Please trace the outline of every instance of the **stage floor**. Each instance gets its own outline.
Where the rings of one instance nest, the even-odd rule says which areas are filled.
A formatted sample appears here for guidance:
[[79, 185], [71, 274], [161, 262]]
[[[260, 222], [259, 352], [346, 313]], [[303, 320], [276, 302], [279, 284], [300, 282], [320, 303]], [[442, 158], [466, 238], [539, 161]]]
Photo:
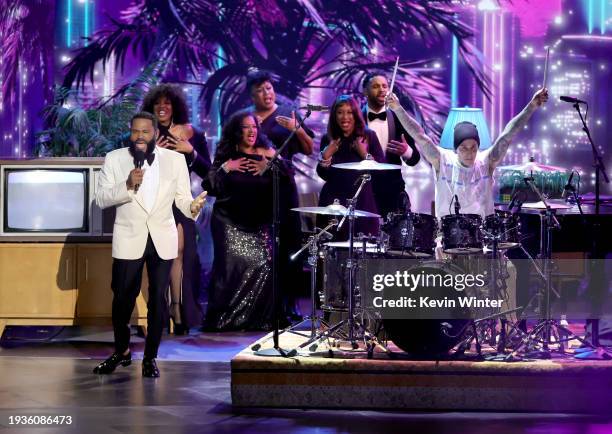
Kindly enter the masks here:
[[[314, 409], [245, 408], [232, 405], [231, 388], [232, 372], [229, 360], [264, 334], [222, 333], [215, 334], [196, 332], [182, 337], [164, 336], [158, 360], [162, 376], [156, 380], [141, 378], [139, 360], [109, 376], [95, 376], [90, 370], [112, 350], [112, 332], [107, 328], [74, 328], [65, 328], [56, 336], [41, 343], [14, 339], [26, 333], [16, 329], [9, 329], [0, 348], [0, 432], [111, 433], [151, 432], [156, 433], [307, 433], [382, 432], [475, 433], [529, 433], [540, 432], [566, 434], [590, 433], [597, 434], [612, 431], [612, 415], [579, 415], [564, 413], [545, 414], [518, 412], [435, 411], [430, 409], [398, 411], [350, 410], [346, 408]], [[9, 424], [9, 415], [70, 415], [74, 420], [72, 426], [18, 427]], [[142, 341], [135, 336], [134, 355], [137, 360], [142, 357]], [[564, 394], [572, 395], [573, 390], [563, 390]]]

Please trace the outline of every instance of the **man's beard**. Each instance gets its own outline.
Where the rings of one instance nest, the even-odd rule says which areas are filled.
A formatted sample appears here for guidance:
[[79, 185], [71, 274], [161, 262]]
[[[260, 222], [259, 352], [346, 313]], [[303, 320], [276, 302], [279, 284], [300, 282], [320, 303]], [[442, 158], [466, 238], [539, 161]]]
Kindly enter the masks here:
[[[145, 151], [145, 155], [149, 155], [154, 151], [156, 142], [154, 137], [151, 141], [147, 142], [147, 146]], [[133, 156], [136, 149], [137, 149], [136, 144], [138, 142], [131, 141], [130, 139], [130, 143], [129, 147], [130, 151], [131, 152]]]

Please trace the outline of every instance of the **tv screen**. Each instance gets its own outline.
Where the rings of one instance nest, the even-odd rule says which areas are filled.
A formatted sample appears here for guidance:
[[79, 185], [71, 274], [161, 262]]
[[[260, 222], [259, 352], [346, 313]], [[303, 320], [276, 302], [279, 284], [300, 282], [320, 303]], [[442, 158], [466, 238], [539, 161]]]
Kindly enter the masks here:
[[7, 169], [5, 170], [4, 201], [4, 232], [87, 232], [88, 188], [88, 169], [62, 169], [58, 168], [28, 169]]

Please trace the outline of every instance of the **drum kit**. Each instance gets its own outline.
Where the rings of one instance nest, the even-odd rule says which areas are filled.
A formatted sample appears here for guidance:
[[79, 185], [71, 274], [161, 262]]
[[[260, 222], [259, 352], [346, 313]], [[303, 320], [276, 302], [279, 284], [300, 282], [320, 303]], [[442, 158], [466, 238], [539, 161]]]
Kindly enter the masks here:
[[[323, 215], [333, 218], [325, 228], [316, 231], [302, 248], [292, 256], [293, 261], [307, 249], [311, 276], [311, 314], [304, 319], [311, 324], [310, 333], [299, 347], [314, 352], [322, 341], [349, 341], [351, 350], [362, 351], [356, 341], [363, 341], [368, 357], [372, 357], [376, 346], [388, 354], [393, 354], [383, 342], [390, 340], [399, 348], [414, 356], [439, 356], [456, 347], [461, 353], [475, 340], [479, 356], [481, 339], [487, 337], [493, 347], [497, 344], [497, 354], [516, 356], [518, 348], [512, 348], [506, 340], [506, 322], [519, 308], [503, 311], [474, 320], [405, 320], [376, 318], [368, 322], [363, 302], [365, 280], [360, 269], [365, 260], [386, 260], [390, 258], [404, 258], [415, 259], [420, 267], [433, 267], [449, 273], [458, 262], [441, 261], [436, 253], [437, 237], [441, 233], [441, 246], [446, 258], [462, 258], [468, 268], [485, 257], [488, 268], [488, 292], [495, 295], [507, 294], [504, 282], [507, 276], [505, 250], [521, 247], [521, 229], [518, 213], [508, 209], [499, 209], [484, 219], [480, 215], [456, 213], [442, 217], [440, 228], [434, 216], [409, 211], [389, 213], [381, 224], [379, 236], [354, 235], [354, 219], [359, 218], [382, 218], [378, 214], [356, 209], [355, 204], [364, 184], [370, 180], [369, 175], [361, 175], [361, 182], [354, 197], [347, 200], [346, 208], [337, 201], [328, 206], [293, 208], [295, 212]], [[544, 318], [531, 333], [521, 332], [515, 324], [509, 329], [520, 333], [519, 345], [523, 350], [535, 341], [542, 343], [543, 358], [548, 356], [551, 339], [551, 329], [558, 326], [550, 317], [551, 274], [547, 262], [543, 262], [543, 270], [538, 269], [546, 285], [545, 291]], [[557, 222], [554, 215], [557, 210], [571, 207], [563, 203], [549, 203], [533, 183], [528, 184], [541, 200], [534, 203], [519, 203], [517, 208], [541, 214], [543, 241], [541, 257], [548, 260], [551, 256], [551, 231]], [[400, 169], [399, 165], [381, 164], [369, 159], [356, 163], [347, 163], [331, 166], [344, 169], [363, 171]], [[333, 238], [332, 231], [341, 227], [346, 219], [349, 223], [349, 239], [344, 241], [328, 241]], [[333, 324], [318, 316], [319, 305], [327, 319], [340, 312], [340, 320]], [[497, 328], [497, 320], [501, 320], [501, 327]], [[489, 331], [483, 331], [485, 324]]]

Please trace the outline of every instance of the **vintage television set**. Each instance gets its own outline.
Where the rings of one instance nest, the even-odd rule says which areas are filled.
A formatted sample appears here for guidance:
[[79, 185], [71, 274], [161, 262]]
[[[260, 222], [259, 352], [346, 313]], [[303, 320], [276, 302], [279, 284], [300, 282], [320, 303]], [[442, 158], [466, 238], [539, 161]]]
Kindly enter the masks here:
[[0, 203], [0, 239], [54, 239], [65, 237], [111, 237], [114, 218], [114, 208], [103, 210], [96, 206], [95, 201], [96, 186], [103, 159], [88, 159], [55, 158], [49, 159], [1, 161], [0, 166], [0, 183], [2, 196]]

